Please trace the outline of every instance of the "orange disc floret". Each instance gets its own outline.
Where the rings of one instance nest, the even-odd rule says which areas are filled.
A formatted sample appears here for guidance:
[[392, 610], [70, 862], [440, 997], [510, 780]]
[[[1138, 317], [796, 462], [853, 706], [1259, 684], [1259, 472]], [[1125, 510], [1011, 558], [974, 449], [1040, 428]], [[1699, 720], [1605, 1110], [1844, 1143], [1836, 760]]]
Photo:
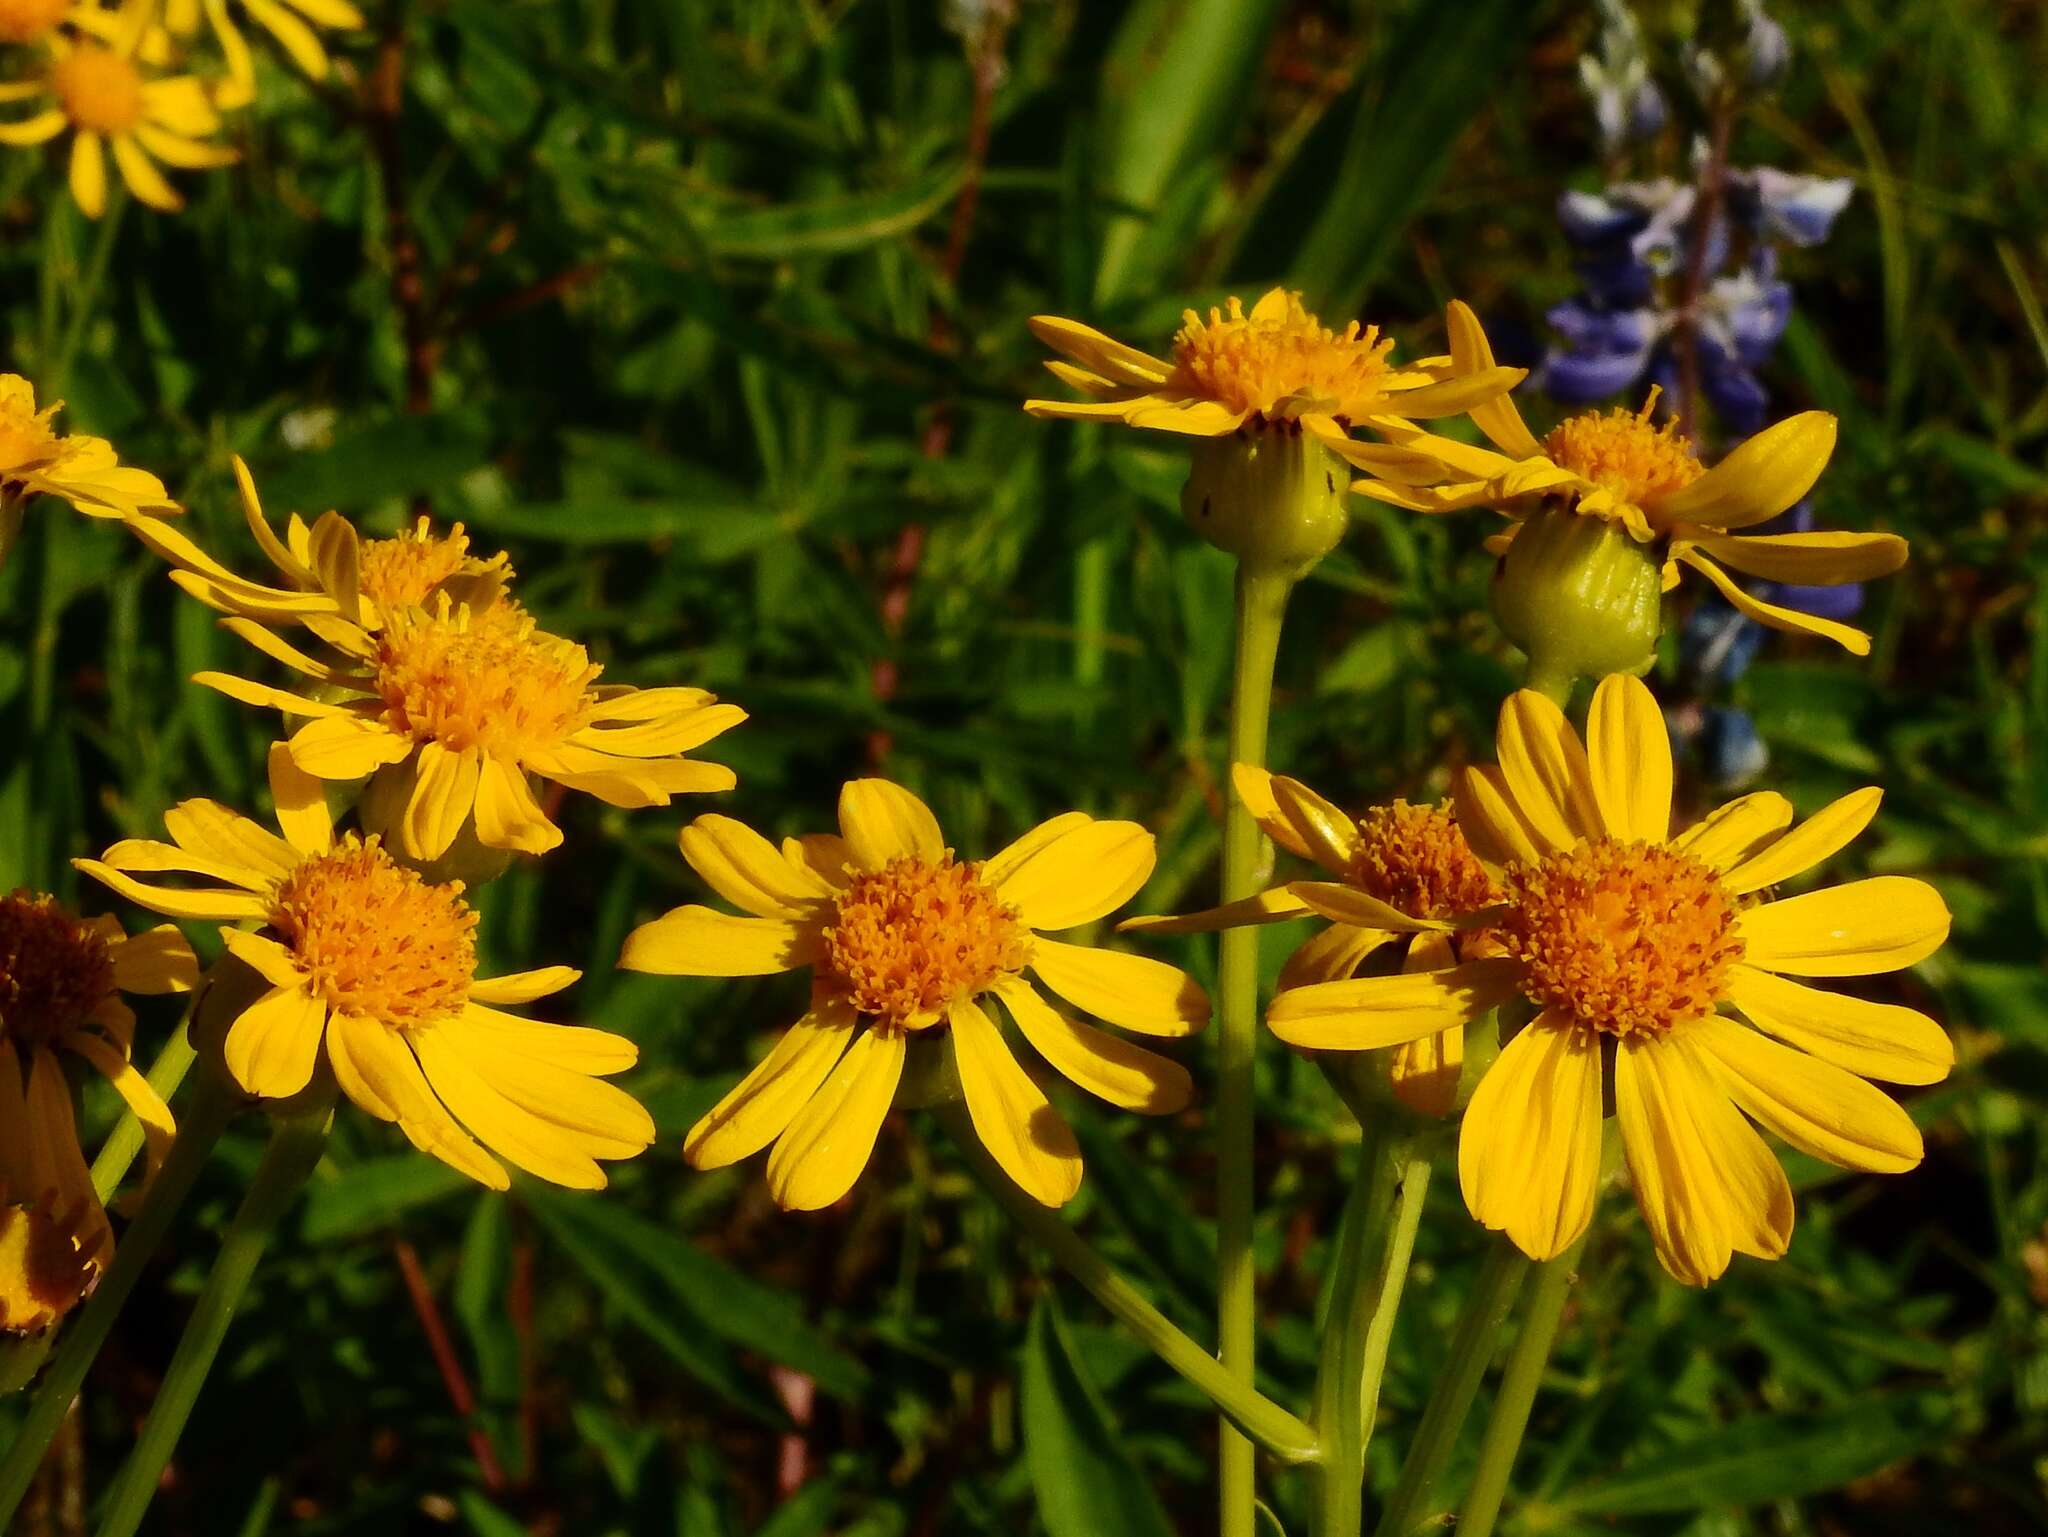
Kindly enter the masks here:
[[508, 759], [555, 745], [583, 725], [599, 670], [582, 646], [539, 630], [529, 616], [515, 604], [500, 603], [481, 610], [451, 604], [444, 593], [433, 611], [417, 608], [392, 613], [379, 635], [374, 687], [385, 704], [390, 729], [419, 742], [436, 741], [453, 752], [477, 748]]
[[1523, 990], [1551, 1010], [1588, 1028], [1621, 1037], [1636, 1031], [1662, 1032], [1714, 1012], [1730, 970], [1743, 956], [1735, 903], [1708, 866], [1667, 845], [1599, 838], [1533, 864], [1512, 865], [1505, 874], [1506, 910], [1496, 932], [1504, 949], [1524, 966]]
[[1421, 806], [1400, 800], [1370, 809], [1358, 819], [1359, 837], [1348, 876], [1361, 890], [1414, 917], [1443, 920], [1478, 911], [1500, 900], [1500, 891], [1469, 846], [1453, 815], [1444, 806]]
[[458, 1014], [465, 1005], [475, 972], [477, 915], [462, 901], [462, 883], [433, 884], [391, 858], [374, 834], [366, 840], [351, 832], [327, 852], [304, 859], [279, 886], [267, 918], [306, 975], [308, 988], [338, 1012], [373, 1019], [393, 1028], [420, 1026]]
[[56, 27], [70, 11], [73, 0], [0, 0], [0, 43], [23, 44], [36, 40]]
[[142, 121], [145, 113], [144, 79], [134, 64], [127, 58], [107, 48], [85, 42], [70, 49], [51, 66], [50, 85], [64, 114], [81, 130], [110, 135], [129, 132]]
[[1280, 314], [1245, 314], [1240, 299], [1230, 298], [1227, 311], [1212, 308], [1206, 320], [1190, 309], [1174, 342], [1172, 373], [1160, 394], [1218, 401], [1234, 410], [1272, 414], [1281, 403], [1298, 399], [1305, 409], [1323, 410], [1341, 419], [1348, 417], [1347, 404], [1378, 394], [1393, 343], [1373, 327], [1351, 322], [1341, 334], [1324, 327], [1302, 305], [1299, 294], [1288, 294]]
[[1544, 438], [1543, 449], [1551, 460], [1628, 503], [1640, 505], [1646, 500], [1682, 489], [1705, 473], [1689, 439], [1679, 433], [1674, 421], [1657, 428], [1650, 424], [1659, 393], [1654, 389], [1639, 412], [1616, 408], [1608, 413], [1586, 412], [1564, 419]]
[[107, 939], [94, 927], [73, 916], [49, 897], [19, 891], [0, 899], [0, 1031], [28, 1045], [51, 1043], [85, 1020], [115, 991], [114, 969]]
[[[363, 540], [359, 553], [360, 587], [363, 595], [384, 608], [404, 608], [426, 605], [441, 585], [470, 565], [469, 542], [463, 526], [457, 523], [445, 537], [432, 534], [427, 520], [422, 518], [415, 529], [387, 538]], [[503, 565], [502, 555], [494, 564]]]
[[1003, 903], [981, 877], [979, 863], [958, 864], [948, 855], [933, 863], [912, 856], [893, 859], [881, 870], [858, 874], [838, 902], [832, 925], [827, 931], [824, 969], [862, 1013], [908, 1029], [934, 1024], [951, 1004], [981, 992], [1002, 975], [1020, 970], [1029, 957], [1029, 932], [1016, 910]]

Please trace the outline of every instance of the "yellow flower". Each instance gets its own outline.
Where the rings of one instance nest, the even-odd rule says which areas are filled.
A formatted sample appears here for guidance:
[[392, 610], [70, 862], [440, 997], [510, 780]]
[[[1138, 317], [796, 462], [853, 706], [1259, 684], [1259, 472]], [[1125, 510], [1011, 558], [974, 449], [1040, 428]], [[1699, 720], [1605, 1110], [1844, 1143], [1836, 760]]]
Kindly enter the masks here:
[[145, 508], [177, 511], [160, 480], [145, 471], [120, 465], [113, 449], [104, 439], [83, 435], [60, 435], [52, 424], [61, 402], [37, 410], [32, 383], [17, 374], [0, 374], [0, 497], [17, 504], [31, 495], [44, 494], [60, 497], [88, 516], [104, 518], [130, 517]]
[[[375, 837], [337, 836], [320, 783], [295, 767], [282, 744], [270, 749], [269, 775], [281, 836], [211, 800], [189, 799], [165, 815], [172, 843], [127, 839], [78, 867], [136, 903], [176, 918], [220, 921], [226, 948], [270, 985], [227, 1029], [225, 1063], [241, 1088], [262, 1098], [285, 1098], [306, 1089], [323, 1055], [342, 1091], [370, 1114], [399, 1125], [414, 1145], [491, 1188], [507, 1188], [507, 1174], [493, 1154], [541, 1178], [573, 1188], [602, 1189], [607, 1179], [596, 1160], [635, 1157], [653, 1141], [653, 1122], [635, 1100], [601, 1079], [633, 1066], [638, 1051], [630, 1041], [601, 1031], [533, 1022], [492, 1007], [530, 1002], [569, 986], [580, 973], [558, 966], [487, 979], [476, 978], [476, 915], [462, 899], [461, 883], [433, 885], [392, 859]], [[218, 884], [169, 888], [134, 878], [168, 872], [192, 874]], [[250, 919], [265, 926], [259, 934], [235, 926]]]
[[746, 712], [697, 688], [643, 689], [597, 685], [600, 669], [581, 646], [538, 629], [529, 614], [508, 599], [475, 610], [440, 591], [431, 606], [388, 610], [376, 631], [337, 618], [319, 629], [336, 654], [331, 662], [304, 653], [254, 621], [230, 617], [223, 625], [319, 685], [324, 698], [307, 697], [227, 674], [202, 671], [193, 680], [243, 702], [309, 718], [286, 743], [297, 767], [322, 779], [349, 780], [376, 772], [368, 803], [394, 807], [389, 822], [397, 845], [409, 859], [438, 860], [469, 825], [485, 848], [541, 854], [559, 845], [562, 835], [533, 794], [529, 774], [626, 808], [668, 804], [674, 794], [722, 791], [737, 783], [729, 767], [681, 757], [746, 719]]
[[1347, 458], [1356, 446], [1348, 432], [1368, 419], [1452, 416], [1501, 395], [1523, 377], [1526, 371], [1492, 366], [1465, 369], [1442, 357], [1396, 366], [1389, 357], [1394, 344], [1374, 327], [1350, 322], [1341, 333], [1326, 328], [1304, 306], [1299, 294], [1274, 287], [1246, 313], [1237, 297], [1204, 318], [1187, 310], [1169, 361], [1152, 357], [1073, 320], [1036, 316], [1028, 324], [1039, 339], [1071, 361], [1046, 364], [1057, 377], [1090, 398], [1082, 403], [1031, 399], [1024, 408], [1038, 417], [1119, 421], [1132, 426], [1209, 438], [1225, 436], [1247, 425], [1280, 424], [1308, 432]]
[[[1701, 572], [1730, 604], [1752, 620], [1778, 629], [1823, 635], [1859, 655], [1868, 654], [1869, 637], [1854, 627], [1753, 598], [1722, 567], [1767, 580], [1802, 585], [1830, 585], [1867, 580], [1897, 571], [1908, 557], [1904, 539], [1884, 533], [1814, 532], [1756, 536], [1737, 533], [1785, 512], [1813, 487], [1834, 449], [1838, 424], [1828, 412], [1808, 411], [1778, 423], [1748, 439], [1710, 470], [1700, 464], [1692, 444], [1671, 426], [1651, 426], [1657, 391], [1640, 411], [1587, 412], [1566, 419], [1539, 441], [1505, 395], [1471, 409], [1471, 418], [1498, 451], [1457, 442], [1396, 421], [1376, 422], [1388, 445], [1359, 445], [1352, 460], [1378, 478], [1355, 482], [1353, 490], [1397, 506], [1433, 514], [1487, 505], [1519, 521], [1489, 546], [1504, 551], [1524, 520], [1552, 505], [1623, 527], [1640, 545], [1662, 543], [1664, 588], [1678, 584], [1681, 564]], [[1467, 370], [1491, 366], [1491, 348], [1470, 308], [1455, 300], [1448, 309], [1454, 359]]]
[[73, 0], [0, 0], [0, 43], [18, 45], [36, 42], [55, 30], [73, 9]]
[[1049, 819], [986, 862], [957, 863], [927, 805], [888, 780], [864, 779], [845, 784], [838, 804], [841, 833], [786, 840], [779, 849], [731, 818], [702, 816], [680, 835], [683, 857], [714, 891], [750, 916], [736, 917], [697, 904], [678, 908], [629, 935], [620, 964], [627, 969], [670, 975], [744, 977], [814, 968], [811, 1006], [758, 1066], [688, 1133], [685, 1155], [699, 1169], [727, 1165], [775, 1143], [766, 1174], [774, 1197], [785, 1209], [817, 1209], [840, 1199], [863, 1169], [896, 1091], [912, 1038], [944, 1034], [976, 1134], [1019, 1186], [1048, 1206], [1062, 1205], [1078, 1190], [1082, 1163], [1073, 1133], [1013, 1055], [980, 997], [994, 995], [1041, 1057], [1071, 1081], [1113, 1104], [1151, 1115], [1177, 1112], [1191, 1097], [1190, 1077], [1179, 1064], [1056, 1011], [1025, 979], [1025, 970], [1075, 1007], [1133, 1032], [1185, 1036], [1207, 1022], [1208, 998], [1186, 974], [1157, 961], [1043, 937], [1101, 919], [1135, 894], [1154, 868], [1154, 839], [1139, 825], [1069, 813]]
[[0, 1335], [41, 1333], [67, 1314], [93, 1287], [99, 1268], [88, 1247], [93, 1237], [85, 1207], [75, 1206], [61, 1210], [46, 1205], [9, 1202], [0, 1183]]
[[293, 513], [281, 540], [265, 517], [256, 488], [244, 462], [237, 456], [233, 463], [247, 523], [258, 544], [286, 583], [274, 587], [239, 576], [206, 552], [182, 530], [156, 518], [132, 517], [128, 525], [150, 549], [173, 565], [172, 581], [207, 605], [229, 614], [267, 624], [308, 623], [338, 617], [366, 630], [380, 629], [386, 610], [431, 606], [442, 592], [475, 611], [496, 602], [515, 574], [503, 552], [487, 559], [470, 553], [469, 539], [459, 523], [443, 536], [434, 533], [426, 517], [394, 537], [364, 539], [339, 513], [326, 512], [310, 526]]
[[100, 1266], [112, 1250], [112, 1235], [80, 1147], [70, 1087], [59, 1053], [76, 1055], [107, 1079], [144, 1126], [150, 1168], [157, 1166], [175, 1130], [170, 1112], [130, 1060], [135, 1016], [118, 994], [187, 992], [197, 983], [197, 962], [181, 935], [169, 924], [129, 938], [113, 917], [77, 918], [49, 897], [19, 891], [0, 899], [0, 1186], [9, 1202], [28, 1203], [81, 1234], [83, 1259]]
[[[359, 29], [366, 25], [361, 11], [344, 0], [240, 0], [240, 8], [271, 35], [303, 73], [313, 80], [324, 79], [329, 69], [329, 57], [315, 28]], [[255, 98], [255, 71], [250, 49], [232, 17], [228, 0], [167, 0], [163, 14], [163, 27], [173, 38], [186, 39], [198, 30], [202, 10], [229, 67], [229, 80], [217, 92], [217, 101], [224, 109], [245, 106]]]
[[1465, 1111], [1460, 1140], [1460, 1182], [1473, 1215], [1540, 1260], [1564, 1251], [1591, 1220], [1600, 1163], [1604, 1055], [1612, 1053], [1614, 1102], [1639, 1204], [1666, 1269], [1685, 1284], [1704, 1284], [1724, 1272], [1733, 1251], [1773, 1259], [1788, 1246], [1794, 1207], [1786, 1175], [1744, 1114], [1802, 1151], [1845, 1168], [1897, 1173], [1919, 1162], [1923, 1140], [1907, 1113], [1865, 1079], [1916, 1085], [1941, 1080], [1953, 1064], [1953, 1048], [1936, 1022], [1910, 1009], [1810, 988], [1790, 978], [1864, 976], [1910, 967], [1944, 943], [1951, 917], [1934, 889], [1918, 879], [1882, 876], [1776, 899], [1766, 892], [1846, 847], [1876, 813], [1880, 791], [1858, 790], [1793, 828], [1790, 803], [1770, 791], [1741, 797], [1678, 837], [1669, 837], [1672, 767], [1666, 727], [1649, 690], [1629, 677], [1608, 677], [1595, 693], [1586, 746], [1553, 703], [1527, 690], [1511, 696], [1500, 714], [1498, 766], [1464, 770], [1455, 792], [1458, 815], [1474, 850], [1498, 875], [1505, 898], [1482, 918], [1503, 952], [1421, 974], [1317, 983], [1280, 994], [1267, 1016], [1274, 1032], [1296, 1046], [1350, 1051], [1397, 1045], [1462, 1025], [1519, 996], [1536, 1011], [1487, 1072]]
[[44, 109], [18, 122], [0, 125], [0, 144], [30, 148], [72, 131], [69, 180], [74, 199], [87, 217], [98, 218], [106, 204], [105, 149], [110, 148], [125, 185], [143, 202], [162, 211], [178, 211], [184, 202], [159, 170], [158, 162], [186, 170], [232, 165], [238, 156], [232, 149], [202, 142], [217, 131], [220, 122], [201, 82], [192, 75], [153, 79], [137, 61], [149, 7], [136, 5], [123, 14], [119, 34], [110, 46], [91, 39], [50, 38], [50, 58], [40, 79], [0, 86], [0, 103], [46, 98]]
[[[1485, 931], [1454, 932], [1455, 921], [1491, 907], [1501, 899], [1498, 884], [1470, 848], [1449, 808], [1395, 802], [1352, 817], [1301, 782], [1243, 763], [1232, 769], [1236, 792], [1269, 837], [1283, 849], [1319, 864], [1335, 881], [1293, 880], [1244, 900], [1188, 915], [1126, 919], [1119, 930], [1161, 933], [1194, 933], [1315, 916], [1329, 920], [1328, 926], [1302, 943], [1284, 963], [1278, 982], [1282, 990], [1351, 977], [1381, 947], [1405, 940], [1404, 969], [1430, 972], [1494, 950]], [[1454, 1108], [1463, 1057], [1462, 1026], [1398, 1046], [1389, 1070], [1396, 1095], [1422, 1113], [1444, 1116]]]

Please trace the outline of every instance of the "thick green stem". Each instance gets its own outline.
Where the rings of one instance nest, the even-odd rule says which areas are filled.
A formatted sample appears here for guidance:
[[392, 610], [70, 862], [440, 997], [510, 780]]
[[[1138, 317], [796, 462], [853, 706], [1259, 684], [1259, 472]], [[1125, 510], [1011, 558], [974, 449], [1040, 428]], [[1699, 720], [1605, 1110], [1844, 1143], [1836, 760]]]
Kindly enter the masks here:
[[132, 1537], [148, 1508], [193, 1407], [276, 1226], [318, 1164], [333, 1117], [332, 1095], [306, 1109], [280, 1119], [242, 1204], [223, 1239], [221, 1249], [152, 1406], [148, 1420], [110, 1494], [98, 1537]]
[[1501, 1508], [1542, 1376], [1554, 1344], [1576, 1264], [1587, 1240], [1584, 1234], [1561, 1255], [1537, 1268], [1522, 1326], [1506, 1368], [1480, 1448], [1478, 1466], [1457, 1523], [1458, 1537], [1490, 1537]]
[[1448, 1357], [1437, 1376], [1395, 1488], [1376, 1528], [1376, 1537], [1405, 1537], [1429, 1511], [1433, 1495], [1454, 1451], [1489, 1362], [1498, 1349], [1501, 1328], [1531, 1266], [1526, 1257], [1504, 1238], [1496, 1238], [1490, 1245], [1457, 1319]]
[[[1260, 928], [1246, 927], [1224, 931], [1219, 951], [1218, 1176], [1218, 1338], [1223, 1370], [1247, 1392], [1255, 1381], [1254, 1114]], [[1236, 638], [1228, 742], [1230, 762], [1264, 766], [1273, 676], [1285, 606], [1294, 581], [1292, 574], [1239, 565], [1236, 582]], [[1220, 1537], [1253, 1537], [1256, 1530], [1254, 1450], [1250, 1442], [1226, 1424], [1219, 1439]], [[1220, 898], [1225, 904], [1254, 894], [1261, 879], [1266, 842], [1250, 812], [1234, 794], [1226, 793]]]
[[1170, 1367], [1213, 1402], [1228, 1421], [1281, 1460], [1297, 1464], [1314, 1462], [1319, 1454], [1316, 1434], [1306, 1423], [1224, 1370], [1213, 1355], [1175, 1326], [1053, 1210], [1042, 1205], [1016, 1185], [982, 1146], [962, 1105], [954, 1101], [934, 1108], [934, 1113], [961, 1150], [977, 1179], [1020, 1229], [1050, 1253], [1109, 1312]]
[[0, 1531], [5, 1531], [32, 1482], [42, 1458], [121, 1311], [162, 1240], [236, 1107], [238, 1096], [221, 1078], [208, 1074], [185, 1114], [177, 1137], [144, 1202], [124, 1234], [111, 1263], [64, 1338], [63, 1346], [34, 1396], [20, 1430], [0, 1464]]
[[1433, 1167], [1413, 1137], [1376, 1134], [1370, 1126], [1332, 1293], [1316, 1387], [1315, 1425], [1326, 1452], [1317, 1476], [1311, 1530], [1315, 1537], [1358, 1537], [1362, 1531], [1364, 1470], [1395, 1320], [1404, 1290]]
[[[123, 1116], [92, 1165], [91, 1174], [96, 1195], [103, 1204], [111, 1199], [145, 1142], [141, 1123], [132, 1113]], [[19, 1391], [33, 1379], [59, 1335], [52, 1329], [31, 1338], [0, 1345], [0, 1398]], [[187, 1029], [181, 1026], [161, 1053], [148, 1074], [148, 1082], [159, 1098], [169, 1103], [195, 1057]]]

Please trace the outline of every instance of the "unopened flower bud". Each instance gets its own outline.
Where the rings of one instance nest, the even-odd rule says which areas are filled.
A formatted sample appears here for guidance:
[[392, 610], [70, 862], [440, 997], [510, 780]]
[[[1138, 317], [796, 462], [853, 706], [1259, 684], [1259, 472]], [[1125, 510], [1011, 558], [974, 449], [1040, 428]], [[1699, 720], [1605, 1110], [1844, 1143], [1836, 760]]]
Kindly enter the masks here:
[[1492, 610], [1504, 633], [1530, 656], [1531, 676], [1562, 680], [1641, 672], [1652, 662], [1661, 628], [1661, 583], [1659, 565], [1651, 548], [1634, 540], [1622, 526], [1562, 508], [1550, 508], [1525, 522], [1504, 556], [1493, 583]]
[[1237, 431], [1222, 437], [1195, 439], [1191, 472], [1180, 497], [1183, 513], [1199, 535], [1253, 568], [1298, 574], [1307, 570], [1339, 543], [1348, 523], [1346, 503], [1351, 471], [1326, 445], [1293, 421], [1252, 419]]

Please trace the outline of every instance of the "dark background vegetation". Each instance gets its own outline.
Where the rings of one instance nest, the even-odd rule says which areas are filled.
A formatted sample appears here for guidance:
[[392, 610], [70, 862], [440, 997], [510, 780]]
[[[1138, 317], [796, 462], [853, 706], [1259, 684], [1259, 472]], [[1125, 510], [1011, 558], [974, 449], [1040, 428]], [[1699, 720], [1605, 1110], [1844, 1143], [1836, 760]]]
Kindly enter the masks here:
[[[163, 475], [218, 553], [254, 572], [226, 461], [245, 454], [274, 511], [340, 508], [385, 531], [419, 507], [513, 553], [526, 602], [629, 682], [706, 684], [754, 714], [716, 749], [742, 776], [717, 806], [776, 833], [827, 827], [838, 781], [876, 766], [927, 794], [964, 853], [1072, 806], [1148, 822], [1163, 854], [1142, 911], [1206, 902], [1214, 891], [1230, 570], [1178, 523], [1179, 454], [1170, 439], [1028, 422], [1016, 403], [1049, 387], [1023, 319], [1049, 309], [1163, 347], [1183, 305], [1288, 282], [1327, 317], [1366, 316], [1430, 353], [1451, 295], [1531, 337], [1573, 280], [1551, 204], [1599, 159], [1574, 62], [1595, 30], [1589, 7], [1504, 0], [1021, 0], [1012, 25], [963, 44], [933, 0], [399, 0], [317, 88], [273, 68], [232, 172], [186, 175], [187, 215], [127, 210], [95, 282], [95, 242], [41, 151], [0, 157], [0, 300], [10, 365], [40, 380], [78, 326], [67, 417]], [[1791, 1255], [1691, 1293], [1663, 1278], [1626, 1199], [1609, 1196], [1524, 1455], [1510, 1531], [1772, 1534], [2041, 1531], [2048, 1436], [2048, 976], [2048, 687], [2043, 500], [2048, 12], [1998, 0], [1855, 0], [1778, 9], [1798, 51], [1785, 89], [1740, 124], [1734, 159], [1857, 179], [1832, 243], [1789, 264], [1802, 307], [1769, 381], [1782, 407], [1824, 406], [1844, 424], [1818, 521], [1909, 534], [1914, 563], [1871, 596], [1872, 659], [1778, 638], [1738, 688], [1802, 809], [1866, 781], [1888, 787], [1867, 867], [1927, 871], [1957, 912], [1957, 940], [1901, 987], [1950, 1023], [1964, 1066], [1911, 1103], [1930, 1140], [1921, 1171], [1878, 1181], [1791, 1159], [1802, 1207]], [[698, 892], [673, 849], [690, 806], [627, 815], [574, 800], [564, 849], [487, 892], [492, 963], [587, 967], [558, 1013], [632, 1034], [663, 1139], [601, 1198], [481, 1193], [346, 1107], [328, 1160], [230, 1340], [148, 1528], [155, 1533], [521, 1532], [681, 1537], [1199, 1532], [1211, 1521], [1211, 1416], [1007, 1231], [921, 1116], [895, 1116], [853, 1197], [816, 1217], [774, 1212], [755, 1163], [709, 1175], [683, 1168], [679, 1136], [799, 1007], [798, 984], [627, 978], [611, 967], [628, 926]], [[0, 875], [85, 898], [67, 865], [195, 792], [253, 807], [272, 721], [182, 682], [199, 667], [248, 660], [121, 532], [45, 502], [0, 586]], [[1274, 761], [1347, 801], [1441, 794], [1447, 766], [1483, 749], [1513, 663], [1486, 620], [1482, 519], [1420, 520], [1360, 500], [1355, 533], [1300, 592], [1282, 657]], [[1357, 1134], [1314, 1075], [1270, 1042], [1261, 1059], [1264, 1359], [1272, 1390], [1298, 1400], [1313, 1368], [1312, 1306]], [[1076, 1220], [1198, 1337], [1208, 1333], [1210, 1134], [1203, 1106], [1144, 1126], [1074, 1103], [1089, 1160]], [[260, 1141], [237, 1133], [89, 1384], [35, 1533], [67, 1531], [65, 1492], [89, 1502], [124, 1454]], [[1388, 1484], [1482, 1244], [1444, 1178], [1395, 1344], [1372, 1476]], [[1644, 12], [1680, 119], [1667, 158], [1682, 173], [1688, 127], [1672, 6]], [[437, 1326], [478, 1407], [465, 1419], [429, 1344]], [[174, 1022], [146, 1012], [145, 1056]]]

